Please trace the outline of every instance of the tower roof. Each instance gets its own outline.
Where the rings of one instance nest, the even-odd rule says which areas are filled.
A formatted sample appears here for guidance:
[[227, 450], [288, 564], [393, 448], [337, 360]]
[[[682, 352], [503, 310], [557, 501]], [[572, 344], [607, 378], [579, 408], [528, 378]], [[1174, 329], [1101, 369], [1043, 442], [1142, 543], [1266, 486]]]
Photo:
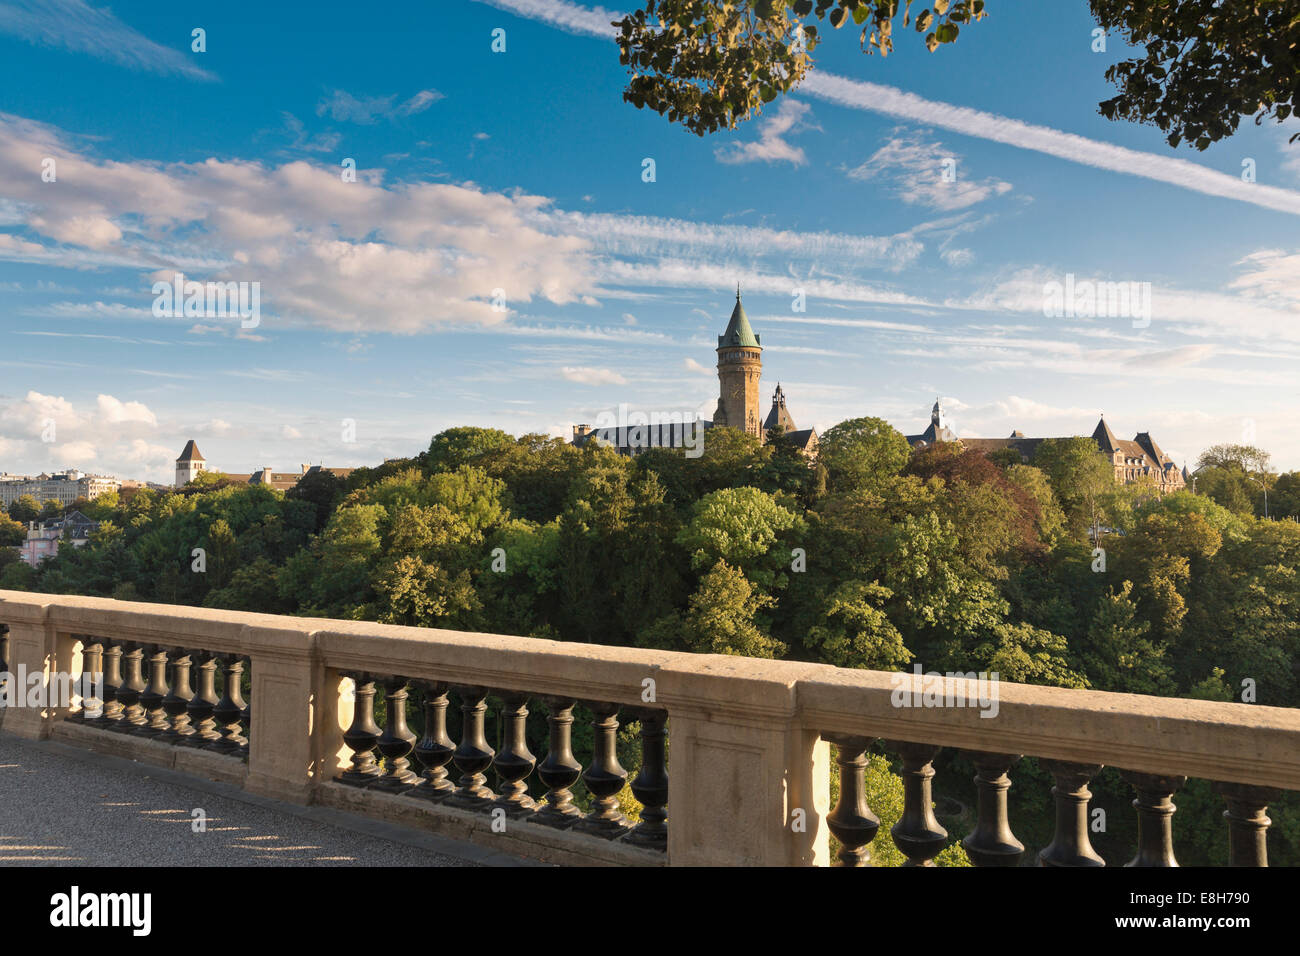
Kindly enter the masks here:
[[753, 331], [745, 314], [738, 289], [735, 306], [732, 313], [725, 333], [718, 338], [718, 348], [739, 346], [743, 347], [760, 348], [760, 339]]
[[180, 463], [191, 461], [206, 461], [197, 448], [196, 443], [192, 439], [188, 441], [181, 454], [175, 462]]
[[1104, 453], [1113, 454], [1120, 446], [1119, 441], [1106, 423], [1103, 416], [1100, 420], [1091, 437], [1096, 441]]
[[763, 428], [765, 432], [780, 424], [786, 434], [794, 433], [797, 429], [795, 423], [786, 406], [786, 397], [779, 383], [774, 394], [771, 408], [763, 424]]

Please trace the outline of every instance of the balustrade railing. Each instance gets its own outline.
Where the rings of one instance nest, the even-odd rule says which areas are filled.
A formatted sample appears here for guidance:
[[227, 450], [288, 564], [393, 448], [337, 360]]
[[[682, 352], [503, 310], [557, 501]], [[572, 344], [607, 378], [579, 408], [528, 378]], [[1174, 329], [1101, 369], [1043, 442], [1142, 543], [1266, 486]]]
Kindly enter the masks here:
[[[222, 654], [172, 645], [118, 640], [86, 634], [73, 635], [81, 647], [81, 672], [76, 683], [81, 703], [70, 718], [90, 729], [151, 739], [168, 745], [197, 748], [247, 761], [249, 748], [250, 709], [243, 696], [244, 668], [249, 659], [233, 653]], [[197, 691], [192, 674], [197, 672]], [[216, 694], [219, 679], [222, 694]]]
[[[352, 671], [342, 676], [354, 684], [352, 721], [342, 736], [349, 750], [350, 765], [334, 778], [341, 784], [473, 812], [504, 817], [660, 851], [667, 850], [668, 778], [666, 756], [667, 714], [652, 708], [629, 708], [627, 717], [640, 723], [641, 765], [630, 789], [641, 807], [636, 823], [625, 817], [619, 797], [628, 781], [628, 772], [620, 765], [617, 750], [620, 705], [604, 702], [585, 702], [593, 716], [594, 749], [586, 768], [574, 756], [571, 737], [576, 701], [553, 697], [533, 697], [524, 692], [478, 686], [460, 686]], [[535, 702], [547, 711], [549, 746], [541, 762], [530, 750], [527, 735], [528, 704]], [[448, 736], [446, 719], [451, 695], [460, 702], [461, 730], [458, 745]], [[495, 701], [503, 746], [494, 750], [485, 731], [491, 701]], [[578, 804], [572, 788], [581, 780], [591, 804], [585, 812]], [[424, 737], [409, 730], [409, 716], [422, 713]], [[384, 727], [375, 719], [381, 686]], [[449, 776], [448, 765], [460, 773], [455, 783]], [[412, 700], [412, 687], [419, 688], [420, 700]], [[495, 789], [489, 785], [489, 773], [498, 781]]]
[[[77, 691], [73, 701], [0, 711], [0, 730], [112, 750], [203, 772], [217, 766], [252, 792], [302, 802], [320, 802], [484, 841], [503, 838], [507, 850], [554, 859], [653, 864], [800, 865], [829, 863], [832, 837], [838, 866], [866, 866], [887, 838], [909, 866], [932, 866], [940, 852], [956, 846], [974, 866], [1099, 867], [1105, 863], [1090, 841], [1091, 784], [1110, 765], [1133, 791], [1133, 866], [1174, 866], [1177, 796], [1190, 779], [1210, 780], [1225, 804], [1223, 836], [1233, 866], [1267, 866], [1268, 804], [1300, 786], [1300, 710], [1002, 684], [995, 717], [970, 707], [899, 707], [896, 692], [917, 690], [921, 676], [835, 669], [820, 665], [582, 645], [504, 636], [0, 592], [0, 681], [19, 664], [49, 680], [66, 673]], [[1034, 763], [1051, 777], [1052, 836], [1027, 853], [1008, 798], [1016, 776]], [[868, 797], [865, 775], [873, 752], [887, 755], [902, 782], [902, 813], [886, 833]], [[970, 798], [974, 813], [935, 814], [935, 785]], [[838, 799], [830, 806], [831, 753], [838, 775]]]

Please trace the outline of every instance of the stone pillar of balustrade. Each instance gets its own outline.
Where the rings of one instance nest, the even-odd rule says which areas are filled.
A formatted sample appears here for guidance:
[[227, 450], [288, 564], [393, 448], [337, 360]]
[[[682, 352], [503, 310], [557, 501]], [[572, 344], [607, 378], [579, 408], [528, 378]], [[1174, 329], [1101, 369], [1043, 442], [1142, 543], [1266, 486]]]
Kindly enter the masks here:
[[[63, 719], [76, 709], [72, 704], [79, 704], [78, 685], [81, 663], [81, 643], [70, 631], [58, 629], [50, 614], [50, 604], [68, 599], [60, 596], [1, 591], [3, 616], [10, 629], [7, 660], [13, 686], [7, 690], [13, 704], [0, 711], [0, 729], [26, 739], [44, 739], [49, 736], [54, 722]], [[41, 688], [39, 706], [28, 706], [32, 675], [39, 675]], [[64, 687], [59, 686], [60, 675], [67, 675]]]
[[315, 786], [334, 777], [348, 765], [349, 751], [341, 737], [353, 718], [351, 684], [336, 671], [325, 668], [316, 655], [312, 636], [316, 626], [310, 619], [288, 620], [273, 626], [252, 625], [247, 629], [248, 649], [252, 656], [250, 705], [252, 726], [243, 729], [249, 740], [246, 791], [297, 803], [309, 803]]
[[668, 665], [657, 676], [660, 697], [656, 703], [669, 712], [669, 745], [668, 854], [671, 865], [748, 866], [798, 866], [830, 864], [829, 831], [825, 821], [830, 809], [830, 748], [817, 731], [805, 728], [799, 719], [795, 687], [803, 666], [789, 662], [745, 660], [743, 669], [729, 664], [732, 659], [712, 657]]

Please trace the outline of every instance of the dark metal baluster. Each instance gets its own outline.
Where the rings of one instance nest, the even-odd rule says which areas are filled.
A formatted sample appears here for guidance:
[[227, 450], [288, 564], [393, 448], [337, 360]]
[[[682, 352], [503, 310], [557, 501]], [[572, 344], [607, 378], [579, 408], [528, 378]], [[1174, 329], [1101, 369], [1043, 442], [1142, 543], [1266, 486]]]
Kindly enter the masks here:
[[509, 693], [503, 696], [504, 708], [501, 715], [505, 726], [503, 749], [496, 755], [493, 765], [502, 779], [500, 794], [493, 806], [503, 808], [509, 817], [521, 817], [537, 810], [537, 803], [528, 795], [525, 781], [536, 765], [536, 758], [528, 749], [526, 738], [526, 721], [528, 714], [526, 694]]
[[1055, 782], [1052, 792], [1056, 805], [1055, 831], [1052, 842], [1038, 854], [1039, 866], [1066, 867], [1104, 867], [1105, 863], [1092, 847], [1089, 836], [1088, 806], [1092, 795], [1088, 787], [1089, 781], [1102, 770], [1102, 765], [1090, 765], [1043, 759], [1039, 762], [1053, 775]]
[[537, 769], [538, 777], [548, 788], [545, 798], [545, 805], [528, 820], [561, 829], [569, 828], [581, 818], [581, 810], [574, 804], [571, 789], [582, 773], [582, 766], [575, 758], [572, 751], [573, 699], [545, 697], [541, 698], [548, 711], [549, 741], [547, 754]]
[[93, 723], [101, 728], [110, 726], [122, 720], [123, 706], [118, 700], [118, 689], [123, 682], [121, 667], [123, 649], [121, 643], [106, 641], [103, 655], [104, 677], [102, 691], [103, 706], [101, 716]]
[[183, 746], [204, 747], [221, 739], [213, 715], [219, 698], [215, 690], [215, 680], [217, 668], [217, 655], [200, 649], [191, 655], [192, 662], [198, 662], [195, 671], [197, 675], [196, 688], [185, 708], [192, 734], [176, 742]]
[[932, 783], [934, 772], [931, 762], [942, 749], [937, 745], [908, 742], [888, 742], [888, 746], [899, 752], [902, 759], [901, 775], [904, 783], [904, 814], [891, 830], [891, 836], [896, 846], [908, 859], [904, 866], [933, 866], [932, 859], [945, 846], [948, 836], [947, 832], [938, 822], [933, 812]]
[[1268, 804], [1281, 797], [1281, 790], [1229, 782], [1215, 782], [1212, 789], [1224, 797], [1228, 808], [1223, 815], [1229, 822], [1229, 867], [1267, 867], [1267, 830], [1272, 822], [1266, 814]]
[[1007, 809], [1007, 793], [1012, 785], [1007, 772], [1022, 756], [1016, 755], [971, 752], [970, 755], [978, 771], [974, 779], [978, 794], [978, 815], [976, 828], [961, 843], [973, 864], [978, 867], [1010, 867], [1018, 864], [1024, 852], [1024, 846], [1012, 833], [1009, 823]]
[[99, 695], [103, 680], [103, 645], [88, 636], [83, 636], [82, 663], [82, 676], [80, 692], [82, 698], [81, 707], [78, 717], [82, 722], [96, 722], [103, 714], [103, 700]]
[[1138, 813], [1138, 854], [1125, 866], [1130, 867], [1177, 867], [1172, 841], [1172, 816], [1176, 809], [1171, 796], [1186, 783], [1186, 776], [1155, 775], [1122, 770], [1120, 775], [1136, 789], [1137, 795], [1132, 804]]
[[242, 694], [242, 683], [243, 663], [239, 654], [225, 654], [220, 656], [223, 674], [223, 693], [213, 710], [213, 717], [217, 721], [220, 738], [210, 746], [216, 752], [238, 756], [248, 740], [240, 733], [245, 704]]
[[188, 704], [194, 695], [191, 685], [191, 673], [192, 661], [187, 651], [180, 649], [171, 651], [171, 686], [169, 692], [162, 702], [162, 706], [170, 721], [170, 727], [159, 736], [159, 740], [173, 744], [180, 743], [186, 738], [195, 734], [188, 711]]
[[139, 701], [146, 712], [147, 722], [139, 726], [135, 732], [141, 736], [155, 737], [164, 732], [168, 727], [166, 712], [162, 709], [162, 702], [168, 692], [167, 675], [168, 651], [159, 645], [151, 645], [149, 655], [149, 681], [146, 687], [140, 694]]
[[409, 794], [437, 802], [444, 799], [455, 789], [445, 769], [456, 749], [446, 731], [446, 720], [448, 705], [448, 685], [444, 683], [430, 682], [421, 685], [425, 714], [425, 735], [414, 748], [414, 754], [423, 768], [423, 782]]
[[481, 809], [490, 805], [496, 796], [487, 786], [484, 772], [491, 766], [495, 752], [485, 738], [486, 689], [481, 687], [457, 687], [457, 693], [460, 698], [463, 718], [461, 739], [453, 756], [453, 762], [461, 772], [458, 788], [447, 798], [448, 804], [471, 809]]
[[[244, 702], [241, 714], [242, 730], [237, 756], [246, 762], [248, 761], [252, 727], [251, 699]], [[246, 655], [242, 659], [243, 665], [251, 674], [252, 666], [251, 657]], [[241, 676], [241, 689], [242, 687], [242, 674]]]
[[352, 724], [342, 737], [352, 751], [352, 767], [340, 774], [339, 781], [353, 785], [368, 786], [382, 774], [382, 769], [376, 761], [373, 752], [380, 735], [380, 731], [374, 720], [374, 707], [375, 685], [367, 673], [343, 675], [353, 679], [355, 687], [354, 698], [354, 712]]
[[868, 805], [865, 789], [865, 771], [868, 764], [866, 753], [873, 738], [840, 734], [823, 734], [824, 738], [837, 747], [837, 762], [840, 772], [840, 789], [836, 805], [827, 818], [828, 829], [841, 844], [836, 865], [843, 867], [870, 867], [870, 844], [877, 834], [881, 822]]
[[122, 719], [112, 725], [112, 729], [128, 733], [145, 724], [144, 709], [139, 703], [141, 694], [147, 685], [143, 678], [144, 646], [130, 641], [122, 657], [124, 668], [124, 679], [118, 689], [116, 697], [123, 706]]
[[634, 795], [643, 806], [640, 822], [623, 838], [625, 842], [658, 850], [666, 850], [668, 832], [666, 823], [669, 786], [666, 762], [666, 711], [639, 708], [630, 712], [628, 716], [641, 722], [641, 768], [630, 785]]
[[412, 751], [416, 738], [407, 725], [406, 708], [408, 698], [407, 681], [399, 677], [389, 677], [384, 681], [386, 718], [384, 730], [376, 742], [376, 748], [385, 760], [385, 771], [373, 784], [373, 788], [395, 793], [403, 792], [418, 784], [419, 776], [410, 769], [409, 755]]
[[617, 796], [626, 783], [628, 774], [618, 761], [617, 753], [618, 705], [606, 702], [589, 702], [587, 706], [593, 710], [594, 750], [592, 762], [583, 773], [582, 778], [593, 798], [593, 810], [575, 824], [575, 830], [613, 840], [622, 835], [631, 825], [621, 811]]

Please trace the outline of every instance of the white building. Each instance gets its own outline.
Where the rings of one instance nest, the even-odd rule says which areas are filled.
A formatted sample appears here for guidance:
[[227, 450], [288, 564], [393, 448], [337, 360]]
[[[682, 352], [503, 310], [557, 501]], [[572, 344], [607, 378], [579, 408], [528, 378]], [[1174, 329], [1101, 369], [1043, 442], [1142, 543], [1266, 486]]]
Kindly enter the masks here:
[[187, 443], [180, 456], [175, 463], [175, 488], [183, 487], [201, 473], [207, 470], [206, 461], [198, 450], [195, 442], [191, 439]]

